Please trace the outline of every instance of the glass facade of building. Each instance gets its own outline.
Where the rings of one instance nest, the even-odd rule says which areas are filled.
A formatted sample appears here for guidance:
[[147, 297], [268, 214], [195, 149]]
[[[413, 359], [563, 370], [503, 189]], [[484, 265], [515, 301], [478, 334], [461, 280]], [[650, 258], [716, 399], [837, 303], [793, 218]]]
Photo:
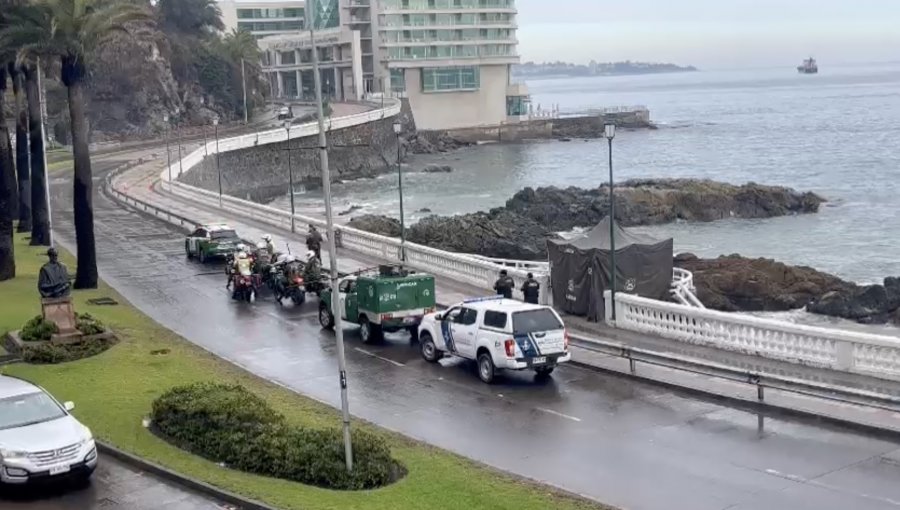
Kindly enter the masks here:
[[421, 69], [422, 83], [422, 92], [429, 92], [456, 91], [467, 90], [477, 90], [480, 86], [480, 71], [478, 67], [467, 67], [425, 68]]
[[313, 27], [317, 30], [338, 27], [340, 24], [340, 11], [339, 0], [308, 0], [307, 5], [311, 15]]
[[237, 8], [236, 13], [238, 19], [272, 19], [295, 18], [302, 18], [304, 15], [304, 8], [264, 8], [260, 9], [252, 8]]
[[238, 21], [237, 26], [239, 30], [250, 32], [271, 32], [294, 31], [304, 30], [304, 22], [297, 20], [293, 21]]
[[382, 0], [383, 9], [408, 10], [447, 9], [509, 9], [514, 8], [514, 0]]

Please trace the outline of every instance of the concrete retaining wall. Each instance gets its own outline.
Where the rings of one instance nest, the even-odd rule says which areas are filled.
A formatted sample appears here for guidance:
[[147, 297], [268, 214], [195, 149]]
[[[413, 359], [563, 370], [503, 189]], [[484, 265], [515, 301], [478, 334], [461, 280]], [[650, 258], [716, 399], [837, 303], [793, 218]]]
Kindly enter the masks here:
[[[397, 152], [397, 138], [393, 131], [393, 117], [343, 129], [328, 132], [329, 160], [332, 181], [369, 177], [388, 171], [396, 164]], [[224, 152], [220, 155], [223, 192], [233, 196], [264, 202], [285, 194], [289, 185], [287, 141], [234, 151]], [[321, 175], [316, 136], [290, 139], [290, 157], [295, 186], [304, 186], [308, 189], [321, 187]], [[215, 155], [211, 155], [196, 167], [179, 179], [186, 184], [218, 192], [218, 178]]]
[[488, 126], [451, 130], [446, 133], [460, 142], [473, 143], [489, 141], [496, 142], [513, 142], [538, 139], [571, 138], [601, 138], [604, 132], [604, 125], [611, 122], [622, 128], [641, 129], [654, 128], [647, 111], [632, 111], [590, 116], [571, 117], [550, 119], [536, 119], [494, 126]]

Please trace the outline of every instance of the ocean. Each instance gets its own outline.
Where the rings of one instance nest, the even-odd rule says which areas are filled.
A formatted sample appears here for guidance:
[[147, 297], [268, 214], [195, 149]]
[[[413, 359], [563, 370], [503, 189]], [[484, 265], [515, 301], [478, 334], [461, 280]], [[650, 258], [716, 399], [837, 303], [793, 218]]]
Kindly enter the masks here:
[[[620, 131], [614, 142], [615, 180], [645, 177], [677, 177], [706, 178], [738, 184], [750, 181], [816, 192], [829, 200], [818, 214], [758, 220], [727, 220], [710, 223], [679, 223], [641, 229], [654, 234], [674, 237], [677, 252], [689, 251], [705, 258], [734, 253], [778, 259], [786, 263], [808, 265], [860, 283], [880, 282], [883, 277], [900, 274], [900, 64], [889, 64], [830, 67], [823, 60], [819, 75], [799, 75], [794, 68], [756, 69], [634, 76], [535, 80], [528, 83], [535, 105], [558, 105], [565, 114], [606, 106], [647, 105], [659, 130]], [[454, 214], [484, 210], [501, 205], [523, 187], [547, 185], [593, 187], [607, 182], [607, 149], [605, 140], [572, 140], [472, 147], [448, 154], [417, 156], [404, 165], [404, 195], [408, 223], [428, 214]], [[398, 216], [397, 175], [334, 185], [337, 212], [359, 206], [353, 214], [372, 213]], [[318, 209], [322, 197], [315, 192], [297, 196], [302, 209]], [[431, 163], [452, 165], [453, 173], [425, 174], [419, 170]]]

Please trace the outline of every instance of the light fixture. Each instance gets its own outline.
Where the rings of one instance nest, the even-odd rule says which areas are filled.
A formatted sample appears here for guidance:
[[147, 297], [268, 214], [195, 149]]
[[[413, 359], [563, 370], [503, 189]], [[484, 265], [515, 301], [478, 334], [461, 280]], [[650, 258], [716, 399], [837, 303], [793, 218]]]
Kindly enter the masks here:
[[218, 116], [214, 116], [212, 120], [212, 124], [215, 126], [217, 126], [219, 122], [219, 118]]
[[168, 123], [169, 121], [169, 116], [168, 114], [164, 114], [162, 118], [165, 123]]
[[616, 125], [612, 123], [609, 123], [605, 125], [604, 130], [604, 135], [606, 139], [611, 140], [615, 137], [616, 131]]
[[401, 134], [402, 130], [402, 125], [400, 121], [396, 119], [393, 123], [393, 130], [395, 134], [399, 136]]

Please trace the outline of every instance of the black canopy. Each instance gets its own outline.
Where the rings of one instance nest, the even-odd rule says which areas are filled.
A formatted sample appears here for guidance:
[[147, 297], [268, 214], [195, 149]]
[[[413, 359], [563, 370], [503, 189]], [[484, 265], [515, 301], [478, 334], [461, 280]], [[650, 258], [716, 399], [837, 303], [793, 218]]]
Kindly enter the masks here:
[[[604, 306], [603, 292], [610, 286], [610, 219], [606, 218], [588, 232], [573, 239], [547, 242], [551, 269], [551, 283], [554, 305], [567, 313], [586, 316], [590, 320], [598, 321], [604, 317]], [[673, 261], [673, 239], [659, 240], [647, 235], [631, 232], [614, 223], [613, 229], [616, 251], [616, 290], [655, 299], [664, 299], [668, 294], [672, 279]]]

